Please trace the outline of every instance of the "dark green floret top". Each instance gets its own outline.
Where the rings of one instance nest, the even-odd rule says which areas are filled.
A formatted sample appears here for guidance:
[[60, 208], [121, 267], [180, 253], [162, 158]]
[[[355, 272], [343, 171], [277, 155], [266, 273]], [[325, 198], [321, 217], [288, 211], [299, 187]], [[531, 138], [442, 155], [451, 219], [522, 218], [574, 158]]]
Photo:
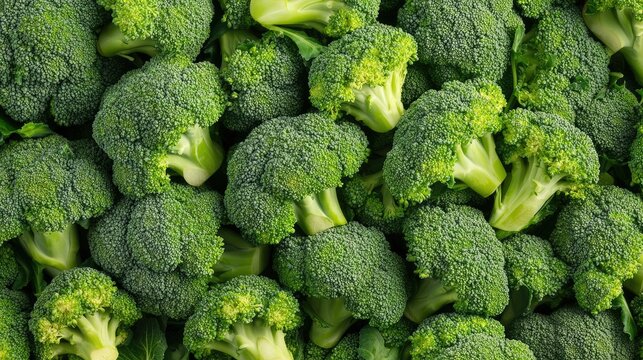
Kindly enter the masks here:
[[28, 326], [29, 310], [32, 305], [25, 294], [17, 291], [8, 290], [0, 287], [0, 359], [5, 360], [29, 360], [31, 347], [28, 334]]

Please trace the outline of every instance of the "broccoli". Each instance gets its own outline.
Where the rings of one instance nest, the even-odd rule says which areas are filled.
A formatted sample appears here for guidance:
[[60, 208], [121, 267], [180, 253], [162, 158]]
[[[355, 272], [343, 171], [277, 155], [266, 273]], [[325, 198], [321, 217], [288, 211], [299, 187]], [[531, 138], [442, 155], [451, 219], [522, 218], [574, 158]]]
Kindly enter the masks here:
[[281, 26], [298, 28], [311, 29], [332, 37], [340, 37], [357, 29], [376, 22], [380, 4], [380, 0], [333, 0], [329, 1], [319, 0], [290, 0], [278, 1], [250, 0], [250, 13], [253, 19], [264, 27]]
[[591, 139], [565, 119], [557, 115], [520, 109], [515, 109], [504, 116], [504, 128], [499, 148], [499, 153], [507, 165], [511, 165], [510, 174], [496, 193], [495, 200], [489, 223], [497, 229], [510, 232], [518, 232], [540, 219], [539, 213], [556, 193], [562, 192], [574, 197], [582, 196], [582, 189], [598, 181], [599, 169], [599, 160]]
[[405, 358], [408, 345], [408, 339], [415, 329], [415, 324], [404, 318], [397, 323], [391, 326], [382, 329], [378, 329], [370, 326], [366, 326], [360, 330], [359, 337], [359, 345], [358, 352], [360, 360], [401, 360]]
[[460, 205], [448, 205], [443, 208], [424, 205], [412, 212], [405, 220], [403, 231], [408, 247], [407, 260], [415, 263], [416, 272], [422, 280], [406, 306], [405, 313], [406, 317], [417, 323], [452, 303], [456, 312], [461, 313], [494, 316], [500, 314], [508, 303], [508, 281], [504, 269], [504, 261], [502, 245], [480, 211], [471, 207]]
[[402, 88], [401, 99], [404, 108], [407, 108], [424, 93], [433, 87], [433, 84], [429, 76], [430, 72], [429, 68], [425, 65], [416, 62], [407, 67], [407, 74]]
[[532, 311], [539, 305], [550, 300], [554, 301], [570, 278], [570, 271], [567, 264], [555, 257], [550, 243], [543, 239], [532, 235], [522, 234], [516, 234], [503, 241], [503, 247], [505, 259], [505, 269], [508, 279], [510, 291], [510, 300], [501, 317], [502, 323], [506, 325], [510, 323], [516, 318], [521, 316], [525, 313]]
[[28, 333], [28, 309], [32, 307], [24, 293], [5, 289], [0, 286], [0, 359], [7, 360], [30, 360], [30, 343]]
[[292, 360], [293, 358], [286, 343], [285, 334], [298, 328], [302, 321], [298, 302], [290, 292], [282, 290], [274, 280], [254, 275], [237, 277], [223, 284], [217, 285], [204, 298], [186, 324], [184, 335], [184, 344], [198, 359], [207, 358], [223, 352], [234, 359], [247, 360], [269, 360], [273, 359]]
[[519, 341], [505, 339], [505, 328], [496, 320], [475, 315], [465, 315], [453, 313], [444, 313], [426, 319], [410, 337], [410, 353], [413, 360], [432, 359], [438, 359], [442, 360], [455, 359], [487, 360], [491, 359], [502, 360], [535, 360], [534, 355], [525, 344]]
[[200, 186], [218, 169], [224, 159], [223, 149], [211, 139], [209, 129], [220, 117], [228, 101], [215, 66], [204, 62], [195, 64], [183, 57], [169, 58], [154, 58], [140, 69], [129, 72], [115, 85], [107, 90], [93, 126], [93, 138], [113, 161], [113, 181], [122, 193], [127, 196], [139, 198], [152, 193], [159, 193], [168, 189], [170, 184], [168, 170], [178, 174], [190, 185]]
[[105, 88], [116, 81], [125, 70], [120, 61], [101, 58], [96, 51], [96, 33], [107, 20], [107, 15], [94, 0], [72, 0], [64, 1], [42, 0], [3, 1], [0, 13], [0, 107], [17, 122], [53, 122], [62, 126], [79, 125], [93, 120]]
[[97, 0], [97, 3], [112, 12], [113, 20], [101, 32], [98, 38], [97, 45], [98, 52], [102, 55], [108, 57], [119, 56], [129, 59], [133, 59], [131, 55], [138, 53], [154, 56], [158, 54], [169, 55], [180, 55], [191, 59], [195, 59], [204, 43], [209, 36], [211, 23], [213, 16], [213, 3], [208, 0], [161, 0], [139, 1], [117, 0]]
[[437, 206], [443, 207], [449, 204], [458, 205], [468, 205], [477, 208], [481, 208], [485, 203], [485, 199], [483, 198], [477, 193], [470, 188], [456, 189], [450, 188], [444, 184], [436, 184], [432, 190], [431, 195], [427, 200], [427, 203]]
[[288, 288], [304, 295], [304, 309], [312, 317], [313, 321], [310, 332], [310, 338], [316, 345], [326, 348], [334, 347], [349, 327], [359, 319], [368, 320], [370, 325], [377, 327], [386, 327], [395, 324], [402, 317], [407, 297], [405, 278], [406, 274], [405, 264], [401, 258], [390, 250], [390, 246], [382, 233], [375, 229], [366, 227], [356, 222], [352, 222], [344, 226], [336, 227], [308, 237], [291, 237], [284, 240], [277, 248], [273, 264], [281, 282]]
[[235, 231], [227, 227], [220, 228], [218, 234], [223, 240], [224, 244], [224, 251], [213, 268], [213, 281], [220, 282], [224, 282], [241, 275], [259, 275], [267, 268], [270, 262], [270, 248], [266, 245], [253, 245], [247, 241]]
[[221, 196], [214, 191], [172, 183], [169, 190], [161, 194], [149, 196], [138, 200], [122, 199], [91, 228], [88, 236], [92, 257], [104, 270], [118, 280], [134, 297], [144, 312], [182, 320], [189, 316], [200, 299], [207, 291], [207, 284], [215, 272], [216, 265], [224, 250], [223, 240], [217, 235], [223, 216], [223, 206]]
[[303, 113], [307, 106], [307, 92], [306, 81], [307, 71], [295, 45], [287, 38], [273, 32], [268, 32], [259, 40], [246, 40], [238, 44], [235, 50], [228, 57], [224, 53], [225, 64], [221, 72], [222, 78], [232, 91], [231, 104], [223, 115], [222, 120], [223, 125], [232, 130], [245, 132], [250, 130], [264, 121], [281, 116], [294, 116]]
[[228, 28], [237, 30], [242, 29], [248, 29], [255, 26], [257, 24], [250, 14], [250, 0], [218, 0], [219, 3], [223, 11], [221, 22], [225, 24]]
[[626, 334], [622, 330], [622, 324], [616, 311], [610, 311], [592, 316], [575, 307], [564, 307], [549, 315], [538, 314], [534, 313], [515, 321], [508, 330], [508, 337], [526, 343], [538, 360], [593, 360], [597, 359], [630, 360], [636, 359], [635, 343], [629, 340]]
[[[628, 162], [629, 168], [631, 172], [631, 179], [633, 184], [643, 184], [643, 117], [637, 127], [636, 136], [630, 147], [630, 161]], [[640, 107], [638, 111], [642, 111]]]
[[572, 0], [513, 0], [518, 8], [521, 15], [527, 18], [532, 19], [539, 19], [546, 15], [548, 11], [550, 11], [553, 6], [564, 1], [570, 2]]
[[254, 44], [258, 39], [253, 33], [248, 30], [238, 30], [230, 29], [223, 32], [219, 38], [219, 45], [221, 54], [221, 69], [223, 69], [227, 66], [230, 59], [240, 45], [248, 40], [252, 41]]
[[[502, 163], [496, 153], [493, 135], [502, 129], [501, 113], [506, 103], [500, 88], [493, 83], [485, 80], [462, 82], [456, 81], [445, 83], [440, 91], [429, 90], [416, 100], [404, 115], [399, 127], [395, 134], [392, 149], [388, 154], [383, 168], [384, 180], [395, 199], [403, 204], [412, 203], [419, 203], [427, 199], [431, 193], [431, 186], [436, 183], [446, 183], [450, 187], [469, 187], [485, 198], [490, 196], [502, 182], [506, 174]], [[463, 184], [455, 184], [456, 180]]]
[[[12, 244], [6, 242], [0, 245], [0, 288], [11, 288], [17, 290], [13, 285], [18, 285], [21, 274], [21, 266], [17, 260]], [[3, 359], [1, 355], [0, 359]]]
[[96, 144], [78, 146], [57, 134], [42, 138], [13, 141], [0, 148], [0, 243], [16, 237], [29, 256], [52, 275], [74, 267], [78, 264], [80, 242], [77, 225], [86, 226], [89, 220], [100, 215], [113, 205], [115, 192], [106, 171], [97, 163], [101, 160], [88, 149], [93, 147], [95, 152]]
[[142, 315], [136, 304], [129, 295], [117, 288], [110, 277], [92, 268], [79, 267], [61, 273], [47, 286], [35, 303], [29, 322], [29, 328], [34, 336], [37, 359], [53, 359], [65, 355], [73, 355], [85, 360], [115, 360], [119, 357], [117, 347], [127, 339], [129, 326], [136, 322]]
[[572, 267], [576, 297], [580, 306], [594, 314], [612, 307], [613, 301], [622, 294], [624, 286], [636, 294], [640, 294], [643, 289], [643, 225], [643, 203], [638, 196], [624, 189], [613, 186], [598, 186], [588, 190], [585, 198], [573, 200], [562, 209], [551, 237], [554, 248], [559, 257]]
[[337, 123], [323, 115], [310, 113], [294, 117], [281, 117], [267, 121], [254, 129], [243, 142], [239, 143], [230, 156], [227, 170], [229, 182], [225, 194], [225, 202], [227, 213], [230, 219], [250, 241], [262, 244], [275, 244], [294, 232], [295, 223], [305, 232], [311, 235], [334, 226], [345, 224], [346, 220], [337, 199], [336, 188], [342, 185], [342, 178], [355, 174], [368, 156], [367, 138], [357, 126], [347, 123]]
[[330, 43], [325, 51], [313, 60], [309, 75], [310, 101], [317, 108], [335, 118], [346, 112], [376, 132], [386, 132], [395, 128], [405, 110], [401, 101], [403, 85], [407, 71], [407, 66], [416, 59], [417, 46], [412, 36], [399, 29], [386, 25], [379, 24], [367, 26]]
[[620, 53], [628, 63], [639, 85], [643, 85], [643, 4], [638, 0], [588, 0], [583, 10], [583, 17], [587, 26], [595, 36], [602, 41], [612, 53]]
[[408, 0], [398, 13], [398, 26], [415, 37], [418, 44], [419, 61], [431, 68], [430, 76], [433, 82], [439, 86], [446, 82], [456, 80], [463, 81], [475, 78], [485, 78], [492, 81], [496, 81], [502, 78], [509, 64], [513, 35], [516, 28], [522, 25], [520, 18], [513, 10], [512, 0]]

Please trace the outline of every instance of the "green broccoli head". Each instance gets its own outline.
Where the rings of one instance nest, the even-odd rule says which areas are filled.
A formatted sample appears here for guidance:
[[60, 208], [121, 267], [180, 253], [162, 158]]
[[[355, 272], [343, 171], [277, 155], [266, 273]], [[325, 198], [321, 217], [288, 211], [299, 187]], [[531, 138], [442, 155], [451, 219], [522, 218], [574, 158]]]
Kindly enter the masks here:
[[214, 14], [213, 3], [208, 0], [149, 0], [139, 1], [117, 0], [96, 0], [99, 5], [112, 12], [113, 22], [106, 26], [99, 35], [97, 47], [100, 54], [107, 57], [121, 56], [132, 60], [131, 54], [139, 53], [154, 56], [158, 54], [175, 56], [180, 55], [194, 60], [199, 53], [202, 45], [209, 36], [211, 22]]
[[490, 220], [491, 226], [504, 231], [517, 232], [527, 227], [539, 219], [538, 214], [554, 195], [560, 192], [576, 197], [582, 196], [582, 189], [598, 181], [599, 169], [599, 159], [591, 139], [567, 120], [557, 115], [520, 109], [516, 109], [504, 115], [504, 127], [499, 152], [505, 163], [511, 166], [511, 172], [501, 187], [497, 190]]
[[117, 360], [118, 356], [117, 346], [126, 340], [129, 326], [141, 318], [141, 313], [136, 304], [129, 295], [118, 289], [110, 277], [94, 269], [81, 267], [66, 271], [54, 278], [37, 299], [29, 321], [29, 327], [34, 337], [38, 359], [50, 359], [64, 355], [76, 356], [85, 360], [92, 359]]
[[30, 360], [30, 341], [28, 333], [28, 311], [31, 307], [26, 295], [20, 292], [5, 289], [0, 286], [0, 359], [5, 360]]
[[214, 274], [214, 269], [223, 252], [223, 240], [217, 235], [224, 213], [221, 195], [213, 191], [175, 184], [167, 191], [158, 195], [153, 195], [137, 200], [123, 199], [90, 228], [89, 241], [92, 257], [99, 265], [118, 280], [136, 299], [143, 311], [176, 319], [187, 318], [207, 289], [208, 278]]
[[357, 29], [376, 22], [380, 4], [380, 0], [288, 0], [277, 2], [269, 2], [261, 0], [250, 0], [250, 13], [253, 19], [264, 27], [282, 26], [298, 28], [311, 29], [332, 37], [340, 37]]
[[412, 203], [419, 203], [427, 199], [431, 193], [431, 186], [436, 183], [445, 183], [453, 187], [457, 181], [472, 189], [484, 197], [491, 196], [507, 174], [496, 152], [493, 135], [502, 129], [501, 113], [506, 103], [500, 87], [485, 79], [463, 82], [454, 81], [444, 84], [441, 90], [430, 90], [416, 100], [404, 115], [394, 138], [392, 150], [388, 154], [384, 166], [384, 180], [393, 196], [403, 204]]
[[287, 38], [274, 32], [269, 32], [259, 40], [248, 40], [241, 42], [226, 60], [221, 72], [222, 77], [232, 90], [231, 103], [222, 117], [223, 125], [232, 130], [245, 132], [250, 130], [264, 121], [282, 116], [294, 116], [303, 113], [307, 106], [306, 68], [295, 44]]
[[204, 62], [195, 64], [182, 57], [170, 58], [155, 58], [139, 69], [129, 72], [116, 84], [107, 90], [93, 126], [93, 138], [113, 161], [113, 181], [123, 194], [137, 198], [150, 194], [166, 191], [170, 185], [169, 172], [179, 174], [189, 185], [200, 186], [218, 169], [223, 160], [223, 149], [211, 139], [209, 129], [219, 118], [223, 112], [227, 101], [216, 66]]
[[79, 244], [76, 224], [84, 224], [89, 220], [100, 215], [113, 205], [115, 192], [106, 171], [100, 166], [95, 145], [77, 147], [71, 142], [58, 135], [53, 135], [36, 139], [26, 139], [9, 143], [0, 148], [0, 242], [18, 237], [21, 244], [29, 255], [53, 275], [60, 271], [72, 268], [77, 265]]
[[515, 0], [515, 3], [518, 8], [521, 15], [527, 18], [532, 19], [539, 19], [546, 15], [549, 10], [556, 4], [565, 2], [565, 1], [569, 2], [572, 0]]
[[100, 58], [96, 50], [96, 31], [100, 29], [107, 19], [107, 15], [94, 0], [53, 1], [49, 0], [19, 0], [3, 3], [0, 15], [0, 107], [13, 119], [20, 122], [53, 122], [62, 126], [78, 125], [93, 120], [106, 86], [116, 81], [123, 71], [119, 62]]
[[623, 326], [617, 311], [609, 311], [593, 316], [575, 307], [564, 307], [549, 315], [544, 315], [535, 313], [519, 319], [508, 329], [508, 337], [519, 340], [528, 345], [538, 360], [583, 360], [606, 359], [635, 359], [637, 354], [634, 344], [623, 331]]
[[362, 360], [358, 351], [360, 342], [360, 336], [356, 333], [352, 333], [354, 334], [349, 334], [343, 337], [338, 343], [328, 354], [325, 358], [325, 360]]
[[368, 228], [356, 222], [352, 222], [344, 226], [336, 227], [308, 237], [291, 237], [283, 241], [279, 246], [274, 257], [273, 266], [283, 284], [290, 289], [302, 293], [305, 297], [305, 304], [304, 308], [314, 321], [309, 336], [316, 345], [326, 348], [332, 348], [338, 342], [349, 327], [358, 319], [368, 320], [371, 325], [377, 327], [388, 327], [399, 321], [402, 316], [407, 297], [405, 280], [406, 274], [405, 264], [401, 258], [390, 250], [389, 244], [382, 233], [372, 228]]
[[[0, 246], [0, 288], [12, 288], [17, 279], [20, 277], [21, 269], [16, 257], [12, 244], [6, 242]], [[0, 355], [0, 359], [4, 359], [1, 357]]]
[[229, 158], [228, 171], [229, 182], [225, 193], [225, 204], [229, 218], [249, 240], [263, 244], [275, 244], [294, 232], [295, 223], [308, 234], [313, 234], [331, 227], [347, 223], [336, 197], [336, 188], [342, 185], [342, 178], [354, 175], [368, 156], [367, 139], [363, 132], [355, 125], [347, 123], [337, 123], [323, 115], [310, 113], [294, 117], [281, 117], [267, 121], [254, 129], [243, 142], [239, 143]]
[[430, 72], [428, 66], [417, 62], [407, 66], [407, 72], [402, 89], [401, 100], [404, 108], [407, 108], [424, 93], [433, 87], [433, 84], [429, 76]]
[[636, 294], [640, 294], [643, 287], [643, 256], [643, 203], [638, 196], [624, 189], [613, 186], [601, 186], [588, 190], [585, 198], [572, 200], [560, 213], [551, 239], [557, 254], [572, 267], [576, 297], [581, 307], [595, 314], [612, 307], [612, 301], [622, 294], [623, 283]]
[[397, 28], [388, 25], [376, 24], [359, 29], [329, 44], [326, 50], [313, 60], [309, 74], [310, 102], [317, 108], [335, 118], [346, 112], [376, 132], [386, 132], [394, 129], [404, 111], [401, 99], [403, 85], [406, 75], [407, 65], [416, 59], [417, 46], [412, 36]]
[[[632, 183], [637, 184], [643, 184], [643, 117], [637, 128], [636, 136], [630, 147], [630, 161], [628, 162], [629, 168], [631, 172]], [[639, 106], [639, 110], [641, 113], [641, 109]]]
[[515, 29], [523, 23], [513, 9], [512, 0], [487, 0], [483, 1], [469, 0], [451, 0], [445, 1], [425, 0], [407, 0], [398, 13], [398, 25], [404, 30], [413, 35], [418, 43], [418, 52], [419, 60], [431, 68], [430, 76], [437, 85], [454, 80], [464, 81], [475, 78], [484, 78], [494, 81], [501, 79], [509, 64], [512, 42]]
[[636, 324], [639, 328], [643, 326], [643, 296], [639, 295], [638, 294], [631, 302], [629, 306], [631, 310], [635, 320]]
[[249, 29], [258, 23], [252, 18], [250, 11], [250, 0], [219, 0], [219, 3], [223, 11], [221, 22], [227, 25], [228, 28], [235, 29]]
[[508, 281], [504, 269], [505, 264], [502, 245], [480, 211], [471, 207], [459, 205], [448, 205], [443, 208], [424, 205], [418, 208], [409, 215], [405, 221], [403, 231], [408, 247], [407, 260], [415, 263], [416, 272], [422, 280], [406, 307], [405, 314], [409, 319], [417, 323], [449, 304], [453, 304], [455, 311], [461, 313], [494, 316], [500, 314], [508, 303]]
[[261, 276], [252, 275], [237, 277], [223, 284], [217, 285], [203, 299], [192, 316], [187, 321], [184, 334], [184, 344], [198, 359], [207, 358], [223, 353], [235, 359], [246, 360], [266, 360], [275, 359], [292, 360], [293, 356], [288, 349], [285, 337], [287, 332], [297, 329], [302, 323], [299, 305], [295, 297], [289, 292], [284, 290], [273, 280]]
[[359, 347], [357, 351], [359, 355], [359, 359], [366, 360], [402, 360], [405, 355], [405, 350], [408, 344], [408, 340], [415, 329], [415, 324], [403, 317], [400, 321], [390, 326], [380, 329], [375, 328], [370, 326], [366, 326], [360, 330], [359, 337]]

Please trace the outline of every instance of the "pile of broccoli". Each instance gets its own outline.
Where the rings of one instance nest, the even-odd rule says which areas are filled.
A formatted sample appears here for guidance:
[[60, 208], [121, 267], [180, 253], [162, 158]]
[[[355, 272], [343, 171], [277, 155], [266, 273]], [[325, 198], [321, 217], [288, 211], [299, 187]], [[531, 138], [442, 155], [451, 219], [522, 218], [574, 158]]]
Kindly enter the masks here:
[[643, 6], [642, 0], [10, 0], [0, 3], [0, 360], [585, 360], [631, 360], [643, 358]]

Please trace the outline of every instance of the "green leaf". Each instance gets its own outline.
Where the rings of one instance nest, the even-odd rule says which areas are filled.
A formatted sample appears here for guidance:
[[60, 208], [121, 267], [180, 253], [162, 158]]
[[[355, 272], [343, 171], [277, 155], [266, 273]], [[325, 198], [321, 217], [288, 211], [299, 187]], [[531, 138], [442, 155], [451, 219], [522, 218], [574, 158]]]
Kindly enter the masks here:
[[623, 294], [622, 294], [613, 301], [613, 308], [621, 311], [621, 320], [623, 324], [623, 329], [624, 333], [628, 334], [630, 339], [632, 341], [636, 338], [637, 332], [637, 328], [633, 317], [626, 300]]
[[279, 33], [289, 38], [297, 45], [300, 54], [305, 61], [309, 61], [320, 55], [325, 49], [325, 47], [312, 37], [308, 36], [305, 32], [273, 26], [268, 26], [267, 28], [272, 31]]
[[119, 360], [164, 360], [167, 344], [164, 332], [161, 329], [158, 321], [154, 318], [144, 318], [135, 325], [133, 337], [131, 342], [122, 348], [119, 348]]
[[384, 339], [379, 331], [373, 327], [367, 326], [360, 331], [358, 353], [361, 359], [368, 360], [396, 360], [400, 359], [400, 349], [394, 348], [387, 348]]

